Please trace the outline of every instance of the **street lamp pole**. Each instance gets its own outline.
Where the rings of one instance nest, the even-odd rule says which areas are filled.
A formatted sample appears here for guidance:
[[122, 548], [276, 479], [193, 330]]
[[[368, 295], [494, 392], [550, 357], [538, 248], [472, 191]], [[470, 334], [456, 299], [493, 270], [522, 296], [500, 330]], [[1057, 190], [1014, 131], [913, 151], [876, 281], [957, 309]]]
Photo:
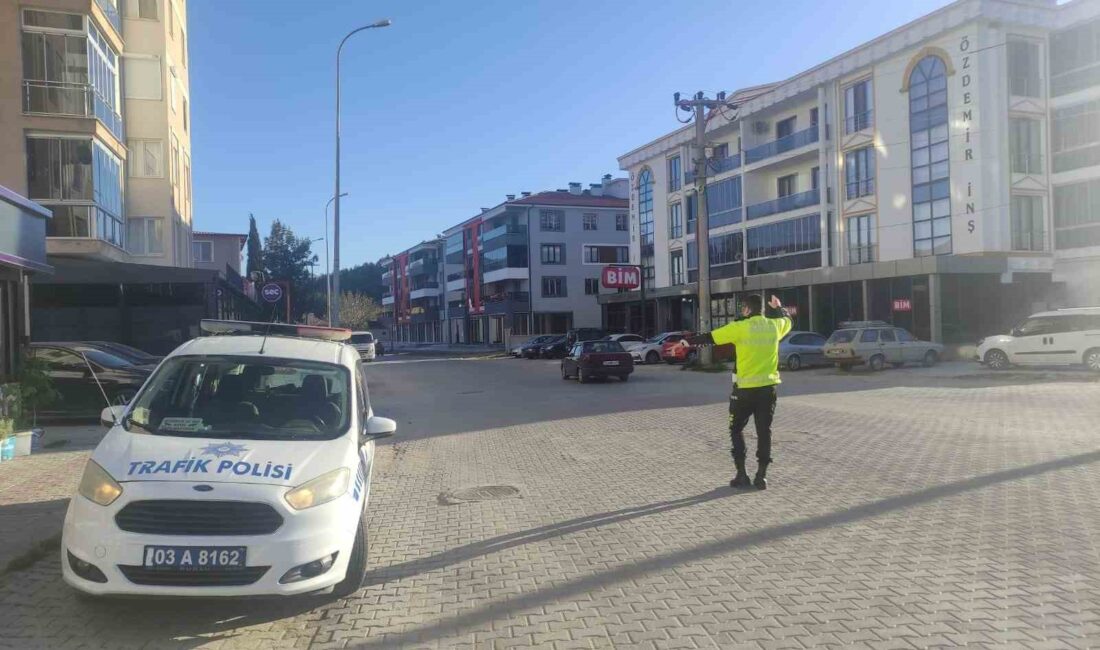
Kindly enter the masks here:
[[[332, 278], [329, 261], [329, 254], [328, 211], [329, 207], [338, 197], [334, 196], [326, 203], [325, 210], [325, 235], [326, 259], [325, 263], [326, 277], [326, 317], [328, 326], [332, 327]], [[347, 191], [339, 196], [348, 196]]]
[[335, 117], [335, 203], [333, 227], [333, 254], [332, 285], [329, 318], [334, 310], [338, 313], [340, 306], [340, 284], [339, 280], [340, 260], [340, 199], [341, 195], [340, 182], [341, 178], [340, 170], [340, 56], [344, 45], [351, 36], [365, 30], [386, 27], [392, 23], [389, 19], [383, 19], [371, 24], [352, 30], [340, 42], [336, 55], [336, 94]]

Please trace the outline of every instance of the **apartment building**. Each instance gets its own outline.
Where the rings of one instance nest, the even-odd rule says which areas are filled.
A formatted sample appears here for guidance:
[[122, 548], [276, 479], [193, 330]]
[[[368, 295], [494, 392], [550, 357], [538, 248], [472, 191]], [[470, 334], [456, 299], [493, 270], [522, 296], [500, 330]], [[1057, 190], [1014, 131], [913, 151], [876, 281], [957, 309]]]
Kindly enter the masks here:
[[[950, 343], [970, 343], [1039, 308], [1100, 303], [1100, 37], [1100, 2], [1076, 0], [1059, 5], [1052, 0], [960, 0], [782, 82], [735, 91], [707, 123], [706, 191], [713, 322], [716, 327], [735, 317], [744, 292], [774, 292], [795, 309], [796, 327], [829, 333], [843, 319], [882, 319], [910, 329], [919, 336]], [[696, 328], [698, 264], [693, 165], [693, 128], [689, 125], [620, 156], [619, 165], [631, 175], [631, 258], [643, 266], [652, 303], [644, 330]], [[608, 327], [642, 330], [636, 292], [601, 297]]]
[[607, 177], [585, 189], [580, 183], [570, 183], [566, 189], [507, 196], [504, 202], [444, 231], [441, 240], [424, 243], [381, 262], [390, 267], [382, 278], [392, 291], [382, 298], [388, 317], [395, 320], [398, 341], [503, 344], [507, 337], [547, 333], [563, 333], [572, 327], [600, 326], [603, 313], [596, 297], [613, 291], [600, 287], [600, 273], [604, 265], [629, 262], [628, 180]]
[[127, 227], [126, 248], [136, 263], [190, 268], [195, 265], [192, 254], [192, 183], [187, 0], [120, 0], [122, 4], [125, 45], [122, 59], [128, 156], [126, 201]]

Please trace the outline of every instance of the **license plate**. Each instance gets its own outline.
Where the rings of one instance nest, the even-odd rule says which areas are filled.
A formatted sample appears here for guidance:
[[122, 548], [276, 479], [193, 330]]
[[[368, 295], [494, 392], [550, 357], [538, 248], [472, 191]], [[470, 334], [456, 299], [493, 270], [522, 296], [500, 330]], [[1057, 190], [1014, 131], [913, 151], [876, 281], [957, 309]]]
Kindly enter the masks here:
[[620, 362], [616, 360], [614, 361], [604, 361], [603, 364], [605, 366], [617, 366], [621, 363]]
[[144, 546], [144, 568], [156, 569], [192, 570], [199, 571], [226, 568], [246, 567], [246, 546], [216, 547], [164, 546]]

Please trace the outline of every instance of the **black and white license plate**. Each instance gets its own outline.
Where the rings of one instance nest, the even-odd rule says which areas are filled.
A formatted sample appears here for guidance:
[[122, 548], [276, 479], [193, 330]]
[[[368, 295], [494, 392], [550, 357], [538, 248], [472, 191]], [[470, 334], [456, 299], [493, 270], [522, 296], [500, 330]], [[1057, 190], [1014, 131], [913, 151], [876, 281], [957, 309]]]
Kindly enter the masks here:
[[246, 567], [246, 547], [242, 546], [203, 547], [199, 546], [145, 546], [143, 567], [151, 569], [193, 570], [197, 571]]
[[617, 366], [621, 363], [620, 362], [616, 360], [611, 360], [613, 361], [604, 361], [603, 364], [605, 366]]

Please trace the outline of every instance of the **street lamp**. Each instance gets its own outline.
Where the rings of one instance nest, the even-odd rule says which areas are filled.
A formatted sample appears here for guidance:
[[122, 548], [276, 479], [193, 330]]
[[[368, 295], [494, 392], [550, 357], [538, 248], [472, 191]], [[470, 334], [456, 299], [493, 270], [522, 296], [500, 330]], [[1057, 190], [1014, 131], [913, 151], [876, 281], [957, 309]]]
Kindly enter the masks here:
[[[332, 327], [332, 279], [329, 262], [328, 225], [328, 211], [329, 207], [337, 197], [335, 195], [326, 203], [325, 212], [326, 268], [326, 314], [328, 326]], [[339, 195], [342, 197], [349, 194], [345, 192]]]
[[334, 193], [335, 203], [333, 227], [333, 249], [332, 288], [330, 301], [331, 307], [329, 314], [330, 319], [334, 310], [338, 313], [340, 306], [340, 284], [339, 280], [340, 260], [340, 118], [340, 55], [344, 45], [350, 37], [357, 33], [370, 29], [387, 27], [392, 23], [388, 18], [353, 30], [346, 35], [339, 44], [336, 56], [336, 98], [335, 121], [336, 148], [335, 153], [335, 189]]

